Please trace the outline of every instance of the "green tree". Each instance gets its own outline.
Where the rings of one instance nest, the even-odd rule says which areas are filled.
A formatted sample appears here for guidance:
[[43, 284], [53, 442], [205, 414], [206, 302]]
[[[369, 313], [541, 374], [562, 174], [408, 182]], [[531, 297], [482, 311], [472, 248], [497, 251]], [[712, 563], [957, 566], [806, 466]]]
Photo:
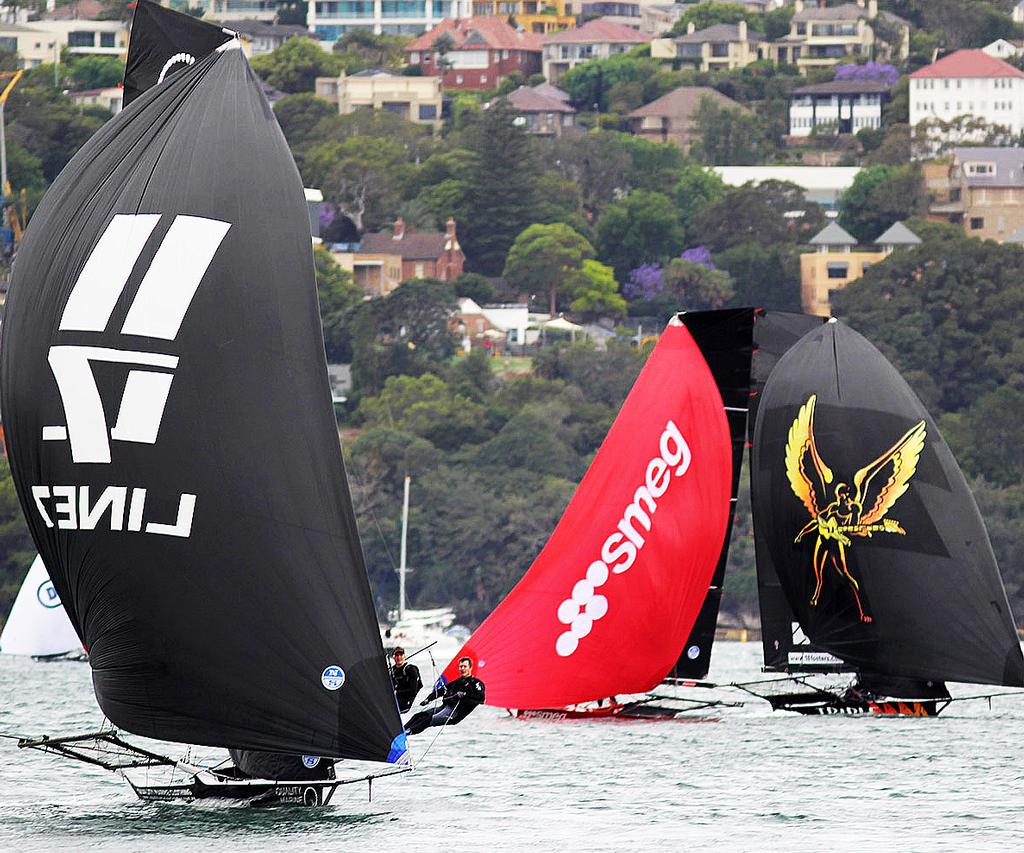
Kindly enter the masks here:
[[553, 163], [563, 177], [574, 182], [578, 188], [583, 208], [591, 219], [598, 217], [606, 206], [629, 189], [632, 170], [632, 158], [620, 141], [620, 134], [606, 132], [593, 132], [585, 134], [565, 136], [552, 141]]
[[919, 247], [898, 251], [867, 270], [864, 276], [833, 296], [833, 311], [873, 342], [897, 367], [933, 412], [960, 412], [981, 397], [1003, 387], [1024, 389], [1024, 347], [1019, 342], [1019, 317], [1024, 315], [1024, 250], [1014, 245], [949, 236], [949, 229], [942, 229], [938, 240], [926, 239]]
[[531, 225], [519, 234], [508, 253], [503, 275], [520, 293], [544, 292], [549, 293], [549, 305], [551, 314], [557, 313], [557, 298], [560, 289], [574, 293], [583, 282], [582, 266], [584, 261], [593, 256], [594, 250], [588, 241], [570, 227], [561, 222], [548, 225], [540, 224]]
[[592, 259], [586, 259], [582, 265], [582, 276], [572, 291], [573, 300], [571, 304], [572, 311], [586, 318], [607, 317], [624, 317], [626, 313], [626, 302], [619, 292], [619, 285], [615, 279], [614, 270], [609, 266]]
[[630, 270], [645, 262], [656, 261], [675, 255], [682, 249], [684, 236], [675, 207], [670, 199], [661, 193], [644, 190], [638, 190], [622, 201], [608, 206], [597, 224], [597, 246], [600, 259], [612, 265], [619, 280], [625, 280]]
[[307, 157], [307, 170], [309, 174], [322, 175], [321, 183], [325, 198], [339, 213], [348, 218], [359, 231], [372, 230], [390, 220], [398, 209], [402, 179], [412, 169], [405, 161], [405, 153], [399, 145], [370, 137], [354, 137], [339, 143], [325, 143], [311, 150]]
[[379, 396], [363, 398], [356, 413], [370, 426], [389, 427], [422, 437], [441, 449], [454, 449], [465, 443], [484, 439], [484, 408], [467, 397], [453, 393], [442, 379], [430, 373], [417, 376], [389, 376]]
[[376, 34], [367, 29], [355, 29], [345, 33], [334, 43], [333, 51], [338, 57], [341, 70], [348, 74], [353, 74], [371, 68], [384, 68], [398, 70], [404, 65], [404, 49], [411, 37], [382, 34]]
[[351, 346], [347, 326], [347, 315], [362, 299], [362, 291], [355, 283], [351, 274], [341, 268], [324, 247], [315, 247], [314, 260], [318, 290], [320, 313], [328, 362], [344, 362], [351, 358]]
[[737, 245], [752, 243], [768, 246], [787, 243], [796, 244], [805, 243], [827, 223], [824, 212], [819, 205], [807, 200], [802, 189], [788, 182], [765, 181], [758, 185], [749, 184], [727, 190], [721, 200], [707, 205], [695, 216], [688, 233], [689, 243], [703, 245], [716, 254]]
[[691, 151], [692, 156], [700, 162], [709, 165], [748, 165], [763, 162], [768, 146], [764, 137], [763, 126], [756, 116], [744, 109], [722, 106], [709, 96], [704, 96], [692, 120], [696, 138]]
[[125, 70], [124, 62], [116, 56], [78, 55], [69, 54], [64, 60], [70, 77], [70, 82], [75, 89], [87, 89], [111, 87], [119, 85], [123, 78]]
[[8, 99], [5, 114], [8, 145], [13, 141], [38, 160], [46, 181], [52, 182], [77, 151], [104, 124], [104, 118], [85, 114], [65, 96], [52, 88], [52, 65], [50, 76], [41, 87], [24, 82], [15, 87]]
[[337, 115], [337, 108], [327, 101], [311, 93], [305, 92], [286, 96], [274, 104], [274, 112], [289, 144], [293, 150], [316, 140], [316, 129], [324, 119], [332, 118]]
[[476, 273], [462, 273], [453, 283], [455, 294], [460, 297], [467, 297], [482, 305], [495, 300], [497, 290], [488, 278]]
[[254, 71], [263, 79], [276, 88], [286, 93], [314, 92], [316, 77], [338, 76], [341, 70], [341, 62], [338, 56], [326, 52], [310, 39], [301, 37], [288, 39], [278, 48], [270, 53], [253, 57], [251, 63]]
[[701, 2], [686, 9], [670, 31], [669, 35], [678, 36], [687, 34], [689, 23], [693, 23], [696, 30], [700, 30], [718, 24], [734, 24], [751, 19], [751, 11], [741, 3], [717, 2]]
[[862, 243], [870, 243], [895, 222], [927, 212], [929, 200], [925, 190], [923, 176], [918, 164], [909, 164], [905, 166], [876, 165], [864, 169], [857, 174], [851, 186], [842, 195], [839, 200], [840, 212], [839, 223]]
[[6, 456], [1, 456], [0, 461], [0, 613], [7, 614], [23, 580], [25, 573], [35, 554], [35, 549], [23, 517]]
[[704, 310], [721, 308], [732, 299], [734, 293], [731, 279], [727, 272], [679, 258], [674, 258], [665, 265], [662, 272], [664, 290], [676, 297], [681, 308], [685, 310]]
[[[962, 412], [947, 414], [940, 421], [940, 428], [964, 470], [1002, 487], [1018, 485], [1024, 481], [1024, 390], [1020, 387], [1007, 387], [1003, 386], [979, 397]], [[1018, 361], [1024, 365], [1024, 342], [1016, 347]]]
[[798, 312], [802, 310], [801, 303], [799, 252], [795, 246], [789, 245], [764, 246], [753, 243], [733, 247], [715, 255], [714, 260], [719, 268], [729, 273], [733, 283], [734, 293], [731, 304], [737, 306], [758, 306], [776, 310]]
[[721, 178], [712, 170], [693, 164], [687, 164], [681, 171], [673, 191], [673, 196], [680, 225], [685, 230], [689, 228], [696, 214], [710, 203], [720, 200], [725, 195], [726, 187]]
[[483, 113], [468, 135], [468, 146], [475, 155], [466, 176], [466, 192], [460, 227], [460, 241], [472, 270], [489, 275], [499, 275], [512, 242], [534, 219], [538, 198], [539, 171], [535, 165], [532, 141], [523, 129], [514, 123], [515, 114], [506, 101], [498, 101]]

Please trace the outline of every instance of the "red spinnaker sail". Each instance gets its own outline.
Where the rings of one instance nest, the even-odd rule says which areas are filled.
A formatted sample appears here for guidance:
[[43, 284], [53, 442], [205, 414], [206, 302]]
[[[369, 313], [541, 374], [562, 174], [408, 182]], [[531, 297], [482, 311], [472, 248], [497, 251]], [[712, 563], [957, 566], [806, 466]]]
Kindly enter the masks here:
[[[677, 660], [708, 589], [725, 536], [730, 509], [731, 440], [722, 400], [707, 364], [686, 328], [674, 321], [660, 339], [548, 543], [516, 587], [474, 633], [457, 657], [469, 656], [485, 685], [488, 704], [523, 709], [556, 707], [622, 693], [645, 692], [659, 683]], [[449, 680], [458, 676], [455, 660], [444, 673]]]

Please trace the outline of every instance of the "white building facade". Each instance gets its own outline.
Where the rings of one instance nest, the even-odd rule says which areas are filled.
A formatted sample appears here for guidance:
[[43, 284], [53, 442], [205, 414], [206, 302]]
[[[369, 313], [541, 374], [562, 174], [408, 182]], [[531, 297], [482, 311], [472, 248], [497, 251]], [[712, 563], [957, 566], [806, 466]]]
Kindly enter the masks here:
[[808, 137], [813, 134], [854, 134], [865, 128], [877, 129], [881, 127], [883, 102], [889, 98], [889, 87], [882, 83], [871, 81], [838, 80], [799, 88], [791, 93], [789, 101], [789, 137]]
[[432, 28], [446, 18], [466, 18], [472, 16], [472, 0], [313, 0], [308, 4], [307, 23], [308, 28], [319, 34], [325, 47], [350, 31], [364, 29], [379, 34], [404, 35], [416, 35]]
[[925, 121], [936, 119], [945, 122], [966, 118], [983, 120], [986, 124], [1004, 127], [1016, 135], [1024, 131], [1024, 73], [1013, 66], [980, 50], [960, 50], [910, 75], [909, 98], [909, 120], [912, 128]]

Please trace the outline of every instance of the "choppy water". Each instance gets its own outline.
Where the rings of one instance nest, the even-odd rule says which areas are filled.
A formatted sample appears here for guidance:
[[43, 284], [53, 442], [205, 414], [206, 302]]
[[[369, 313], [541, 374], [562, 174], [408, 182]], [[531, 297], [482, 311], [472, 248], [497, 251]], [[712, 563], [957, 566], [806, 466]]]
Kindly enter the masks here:
[[[954, 704], [939, 719], [809, 718], [772, 712], [758, 701], [721, 713], [721, 722], [517, 722], [488, 707], [441, 736], [414, 773], [375, 782], [373, 803], [367, 803], [365, 786], [342, 788], [327, 809], [278, 808], [258, 809], [209, 805], [141, 805], [123, 782], [107, 772], [24, 751], [0, 740], [0, 850], [361, 851], [583, 850], [875, 851], [1024, 850], [1024, 769], [1020, 760], [1024, 706], [1024, 697]], [[93, 729], [99, 722], [86, 664], [46, 664], [0, 658], [0, 732], [48, 733]], [[722, 642], [716, 649], [712, 677], [721, 681], [759, 677], [759, 645]], [[430, 740], [425, 734], [415, 741], [421, 752]], [[955, 694], [985, 692], [966, 685]]]

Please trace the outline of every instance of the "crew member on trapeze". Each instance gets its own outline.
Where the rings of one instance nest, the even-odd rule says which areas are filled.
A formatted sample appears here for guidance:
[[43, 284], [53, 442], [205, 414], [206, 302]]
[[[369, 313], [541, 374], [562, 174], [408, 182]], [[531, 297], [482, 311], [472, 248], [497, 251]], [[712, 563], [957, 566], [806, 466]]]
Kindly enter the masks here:
[[404, 713], [410, 710], [415, 699], [422, 686], [421, 676], [417, 667], [406, 660], [404, 647], [398, 646], [393, 650], [392, 655], [393, 664], [390, 668], [390, 673], [400, 712]]
[[472, 676], [473, 665], [470, 657], [460, 657], [459, 662], [460, 677], [447, 684], [439, 683], [435, 688], [420, 704], [426, 705], [436, 698], [442, 698], [442, 704], [438, 709], [422, 711], [413, 716], [404, 727], [407, 734], [417, 734], [432, 726], [454, 725], [466, 718], [478, 705], [483, 704], [485, 697], [485, 688], [483, 682]]
[[[870, 623], [874, 619], [865, 612], [860, 595], [860, 584], [850, 571], [847, 561], [847, 549], [852, 546], [852, 536], [869, 538], [875, 533], [907, 534], [898, 521], [883, 517], [907, 490], [925, 443], [926, 433], [925, 422], [921, 421], [905, 433], [893, 446], [874, 461], [857, 471], [853, 478], [853, 494], [848, 483], [840, 482], [833, 487], [834, 500], [819, 511], [819, 495], [825, 495], [835, 476], [820, 457], [816, 446], [813, 427], [815, 395], [811, 395], [799, 412], [790, 429], [786, 449], [786, 471], [792, 489], [811, 515], [811, 519], [797, 535], [794, 541], [799, 543], [806, 534], [817, 533], [813, 556], [813, 564], [816, 586], [809, 605], [817, 607], [821, 594], [825, 569], [828, 563], [848, 582], [857, 605], [860, 621]], [[878, 488], [869, 510], [865, 512], [864, 507], [871, 494], [871, 480], [884, 469], [889, 475]]]

